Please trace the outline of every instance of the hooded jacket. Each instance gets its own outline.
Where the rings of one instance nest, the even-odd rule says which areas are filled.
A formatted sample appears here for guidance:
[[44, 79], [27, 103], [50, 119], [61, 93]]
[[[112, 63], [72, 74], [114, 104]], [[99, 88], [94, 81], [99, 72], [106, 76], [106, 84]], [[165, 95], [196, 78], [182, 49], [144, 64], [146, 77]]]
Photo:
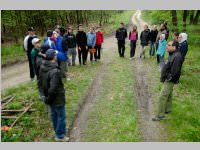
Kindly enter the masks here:
[[142, 47], [143, 46], [147, 46], [150, 38], [150, 30], [148, 29], [143, 31], [142, 31], [140, 35], [140, 39]]
[[187, 39], [187, 35], [188, 34], [184, 33], [179, 34], [183, 37], [182, 38], [180, 42], [179, 43], [179, 48], [178, 48], [181, 54], [183, 59], [185, 59], [185, 57], [187, 53], [188, 49]]
[[[161, 40], [159, 40], [158, 50], [157, 48], [156, 54], [162, 57], [164, 57], [166, 50], [166, 45], [167, 43], [165, 39]], [[165, 37], [165, 34], [162, 35]]]
[[102, 44], [104, 41], [104, 36], [102, 32], [101, 31], [97, 31], [99, 32], [96, 32], [96, 45], [98, 45], [98, 46]]
[[65, 35], [63, 35], [67, 38], [68, 48], [75, 48], [76, 46], [76, 38], [74, 34], [72, 33], [68, 33]]
[[87, 45], [89, 46], [93, 46], [94, 47], [96, 43], [96, 33], [94, 32], [88, 32], [87, 35]]
[[56, 50], [56, 47], [54, 43], [52, 38], [48, 37], [47, 36], [44, 40], [44, 44], [46, 44], [50, 46], [50, 48]]
[[65, 37], [64, 39], [63, 36], [58, 36], [56, 39], [56, 48], [58, 51], [57, 57], [59, 61], [64, 61], [68, 60], [67, 53], [68, 49], [66, 41]]
[[161, 76], [160, 81], [163, 82], [168, 81], [166, 82], [171, 82], [175, 83], [175, 84], [179, 82], [180, 74], [181, 74], [182, 62], [182, 57], [179, 51], [178, 50], [176, 51], [171, 53], [168, 58], [161, 72]]
[[158, 32], [157, 28], [156, 30], [151, 30], [150, 35], [150, 41], [152, 42], [156, 42], [156, 39]]
[[41, 89], [45, 96], [45, 98], [46, 96], [45, 103], [52, 106], [64, 106], [65, 104], [65, 91], [64, 86], [62, 81], [62, 77], [60, 69], [56, 63], [49, 61], [46, 60], [41, 66], [40, 69], [39, 78], [39, 82]]
[[127, 32], [126, 28], [122, 27], [120, 27], [116, 32], [115, 37], [118, 39], [116, 40], [125, 41], [125, 38], [127, 38]]

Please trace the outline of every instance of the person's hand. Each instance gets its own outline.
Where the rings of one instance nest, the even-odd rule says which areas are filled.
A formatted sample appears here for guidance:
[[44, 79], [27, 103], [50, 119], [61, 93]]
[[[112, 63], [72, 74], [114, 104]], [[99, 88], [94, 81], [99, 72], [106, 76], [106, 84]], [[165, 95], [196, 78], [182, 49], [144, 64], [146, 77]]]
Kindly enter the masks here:
[[78, 50], [81, 50], [81, 47], [79, 45]]
[[86, 49], [88, 49], [88, 46], [86, 46]]

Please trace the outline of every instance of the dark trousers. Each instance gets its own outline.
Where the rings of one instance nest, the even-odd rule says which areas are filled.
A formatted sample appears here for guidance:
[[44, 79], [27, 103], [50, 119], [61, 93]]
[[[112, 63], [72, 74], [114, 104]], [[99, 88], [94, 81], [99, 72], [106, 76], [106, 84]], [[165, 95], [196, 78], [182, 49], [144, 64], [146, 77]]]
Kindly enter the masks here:
[[88, 54], [88, 50], [86, 50], [86, 46], [80, 46], [81, 48], [81, 50], [78, 50], [79, 64], [82, 65], [80, 64], [85, 64], [87, 60], [87, 54], [88, 56], [87, 52]]
[[94, 55], [94, 56], [96, 60], [101, 58], [101, 45], [96, 45], [95, 47], [96, 51]]
[[[157, 56], [157, 62], [159, 65], [160, 60], [159, 62], [159, 55], [155, 55]], [[160, 43], [156, 43], [156, 51], [157, 51], [159, 44]]]
[[61, 139], [64, 138], [65, 134], [66, 136], [66, 115], [65, 106], [51, 106], [51, 117], [53, 124], [54, 129], [56, 136], [56, 137]]
[[35, 76], [35, 74], [33, 66], [31, 57], [31, 53], [28, 52], [27, 55], [29, 63], [30, 77], [32, 80]]
[[135, 53], [136, 45], [136, 41], [131, 41], [130, 44], [130, 49], [131, 47], [130, 52], [130, 57], [134, 57]]
[[120, 57], [124, 57], [125, 49], [125, 41], [123, 40], [118, 40], [118, 49], [119, 55]]

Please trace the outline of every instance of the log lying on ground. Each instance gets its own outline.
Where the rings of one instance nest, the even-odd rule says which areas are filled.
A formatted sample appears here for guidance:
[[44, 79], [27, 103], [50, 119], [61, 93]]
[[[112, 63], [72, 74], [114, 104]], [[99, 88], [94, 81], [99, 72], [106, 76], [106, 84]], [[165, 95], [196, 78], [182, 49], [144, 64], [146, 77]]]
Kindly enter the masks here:
[[4, 103], [12, 97], [14, 96], [12, 95], [10, 95], [6, 97], [1, 100], [1, 103]]
[[2, 109], [14, 99], [16, 95], [13, 95], [8, 101], [2, 104], [1, 109]]
[[18, 117], [14, 116], [1, 116], [1, 119], [16, 119]]

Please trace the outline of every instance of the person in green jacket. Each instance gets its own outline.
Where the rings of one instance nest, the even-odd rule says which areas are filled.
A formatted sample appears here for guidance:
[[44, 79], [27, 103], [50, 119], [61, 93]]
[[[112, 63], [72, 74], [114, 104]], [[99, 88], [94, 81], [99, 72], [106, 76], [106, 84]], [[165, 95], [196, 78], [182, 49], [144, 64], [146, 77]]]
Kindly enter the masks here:
[[40, 44], [41, 40], [37, 38], [35, 38], [32, 40], [32, 45], [33, 43], [34, 47], [31, 52], [31, 57], [32, 63], [34, 70], [35, 73], [37, 77], [37, 81], [39, 77], [39, 71], [36, 66], [36, 60], [38, 55], [41, 50], [41, 42]]

